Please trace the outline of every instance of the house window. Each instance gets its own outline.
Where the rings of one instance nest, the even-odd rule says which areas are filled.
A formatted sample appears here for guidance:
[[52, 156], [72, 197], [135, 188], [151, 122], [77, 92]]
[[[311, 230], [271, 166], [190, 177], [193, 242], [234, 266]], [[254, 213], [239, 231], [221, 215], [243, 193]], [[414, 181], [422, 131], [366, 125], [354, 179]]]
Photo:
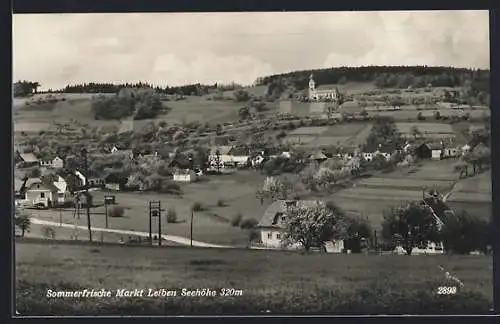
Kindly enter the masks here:
[[59, 193], [58, 196], [60, 198], [64, 198], [64, 193]]
[[268, 239], [272, 239], [272, 233], [268, 233], [267, 237], [268, 235]]
[[279, 233], [277, 234], [276, 235], [276, 239], [281, 239], [281, 234]]
[[41, 193], [40, 194], [40, 198], [45, 198], [45, 193], [43, 192]]

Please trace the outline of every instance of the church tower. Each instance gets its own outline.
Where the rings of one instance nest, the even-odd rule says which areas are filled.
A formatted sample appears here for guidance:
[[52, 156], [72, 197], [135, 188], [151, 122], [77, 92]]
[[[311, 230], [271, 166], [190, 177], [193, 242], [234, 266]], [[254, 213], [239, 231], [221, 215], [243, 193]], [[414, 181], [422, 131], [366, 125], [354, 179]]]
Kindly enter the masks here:
[[313, 96], [314, 91], [315, 93], [315, 82], [313, 76], [313, 74], [311, 73], [309, 81], [309, 98], [311, 99]]

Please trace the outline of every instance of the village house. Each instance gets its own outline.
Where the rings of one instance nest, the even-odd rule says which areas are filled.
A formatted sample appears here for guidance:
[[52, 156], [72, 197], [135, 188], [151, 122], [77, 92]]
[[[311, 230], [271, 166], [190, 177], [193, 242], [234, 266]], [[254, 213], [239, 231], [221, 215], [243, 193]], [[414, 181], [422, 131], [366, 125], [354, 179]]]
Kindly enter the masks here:
[[[88, 184], [89, 188], [101, 187], [105, 185], [105, 181], [101, 177], [94, 173], [89, 171], [88, 180]], [[85, 186], [87, 183], [87, 177], [83, 175], [81, 171], [76, 170], [75, 173], [79, 178], [82, 186]]]
[[42, 181], [41, 179], [32, 179], [29, 185], [26, 186], [25, 196], [25, 200], [29, 202], [33, 206], [42, 206], [46, 208], [52, 207], [57, 200], [58, 188], [53, 184], [46, 181]]
[[118, 191], [125, 187], [127, 180], [127, 178], [121, 178], [116, 175], [117, 174], [112, 173], [104, 177], [104, 187], [109, 190]]
[[129, 149], [125, 149], [115, 145], [116, 146], [112, 146], [111, 149], [109, 149], [110, 154], [119, 155], [126, 157], [131, 160], [134, 159], [134, 155], [133, 150]]
[[309, 156], [309, 160], [313, 162], [319, 163], [319, 164], [327, 160], [328, 158], [323, 152], [319, 151], [312, 154]]
[[39, 165], [39, 161], [37, 157], [32, 153], [19, 153], [19, 160], [20, 162], [18, 164], [19, 167], [26, 168], [30, 167], [37, 166]]
[[250, 151], [248, 148], [244, 147], [232, 147], [230, 151], [229, 150], [228, 155], [232, 157], [232, 161], [236, 166], [241, 167], [247, 166], [250, 162]]
[[229, 154], [233, 146], [217, 146], [211, 148], [208, 160], [210, 168], [214, 169], [221, 168], [230, 167], [234, 166], [233, 156]]
[[[322, 204], [323, 202], [312, 200], [277, 200], [270, 205], [266, 210], [262, 218], [257, 227], [260, 231], [260, 246], [269, 249], [297, 249], [302, 247], [299, 243], [293, 243], [286, 247], [283, 242], [287, 211], [291, 208], [299, 205], [307, 207], [315, 207], [318, 203]], [[341, 250], [336, 250], [335, 247], [344, 246], [337, 241], [332, 241], [332, 244], [328, 244], [329, 247], [334, 246], [333, 253], [341, 253]]]
[[188, 183], [193, 182], [197, 180], [197, 177], [194, 171], [190, 169], [178, 169], [174, 172], [173, 176], [173, 180], [177, 182], [183, 182]]
[[62, 169], [64, 166], [64, 160], [58, 156], [53, 157], [55, 158], [50, 158], [40, 159], [39, 162], [40, 167], [51, 168], [58, 169]]

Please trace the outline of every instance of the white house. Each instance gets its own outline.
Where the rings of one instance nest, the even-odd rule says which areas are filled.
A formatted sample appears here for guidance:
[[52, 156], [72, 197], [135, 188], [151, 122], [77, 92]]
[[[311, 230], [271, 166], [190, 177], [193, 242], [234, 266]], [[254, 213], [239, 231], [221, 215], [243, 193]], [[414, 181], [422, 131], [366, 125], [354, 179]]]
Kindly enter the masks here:
[[51, 207], [56, 200], [57, 202], [57, 196], [58, 188], [53, 185], [53, 184], [45, 182], [39, 179], [39, 181], [33, 182], [27, 188], [25, 195], [25, 200], [34, 206], [40, 204], [46, 207]]
[[438, 143], [429, 143], [431, 144], [427, 144], [427, 145], [431, 151], [431, 159], [435, 160], [439, 160], [443, 158], [443, 148], [442, 144]]
[[208, 157], [210, 167], [215, 169], [219, 168], [223, 168], [229, 165], [234, 165], [234, 163], [233, 156], [228, 153], [232, 150], [232, 146], [217, 146], [219, 147], [215, 147], [211, 148], [209, 158]]
[[372, 152], [363, 152], [363, 156], [364, 160], [369, 161], [371, 161], [373, 159], [374, 155], [374, 153]]
[[236, 164], [238, 166], [247, 166], [250, 160], [250, 153], [248, 149], [244, 148], [233, 147], [228, 153], [228, 155], [232, 157], [232, 162]]
[[[105, 185], [105, 183], [104, 179], [94, 175], [90, 175], [88, 179], [88, 183], [89, 187], [96, 187], [100, 186]], [[75, 175], [77, 175], [81, 182], [81, 185], [84, 186], [87, 184], [87, 177], [84, 176], [80, 171], [76, 170], [75, 173]]]
[[64, 166], [64, 160], [58, 156], [54, 157], [56, 158], [50, 159], [43, 159], [39, 161], [40, 166], [42, 167], [58, 169], [62, 169]]
[[186, 169], [182, 170], [176, 170], [173, 175], [173, 180], [179, 182], [184, 182], [188, 183], [196, 181], [196, 177], [197, 177], [194, 171], [189, 169]]
[[[284, 227], [286, 220], [286, 214], [288, 209], [294, 206], [301, 205], [307, 207], [315, 207], [318, 203], [323, 205], [323, 202], [312, 200], [277, 200], [270, 205], [266, 210], [261, 220], [257, 226], [260, 231], [261, 236], [260, 239], [260, 243], [261, 247], [269, 249], [297, 249], [301, 247], [301, 244], [297, 242], [287, 246], [283, 243]], [[344, 244], [337, 241], [331, 241], [334, 247]], [[332, 249], [336, 252], [338, 250]]]

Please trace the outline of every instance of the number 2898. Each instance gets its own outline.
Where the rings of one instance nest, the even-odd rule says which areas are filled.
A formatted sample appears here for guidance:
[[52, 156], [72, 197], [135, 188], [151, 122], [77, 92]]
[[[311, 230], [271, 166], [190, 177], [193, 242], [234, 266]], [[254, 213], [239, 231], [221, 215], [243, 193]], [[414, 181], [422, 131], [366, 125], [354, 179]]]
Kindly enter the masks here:
[[456, 294], [457, 292], [457, 287], [453, 286], [440, 286], [439, 288], [438, 286], [437, 293], [439, 295], [449, 295]]

